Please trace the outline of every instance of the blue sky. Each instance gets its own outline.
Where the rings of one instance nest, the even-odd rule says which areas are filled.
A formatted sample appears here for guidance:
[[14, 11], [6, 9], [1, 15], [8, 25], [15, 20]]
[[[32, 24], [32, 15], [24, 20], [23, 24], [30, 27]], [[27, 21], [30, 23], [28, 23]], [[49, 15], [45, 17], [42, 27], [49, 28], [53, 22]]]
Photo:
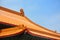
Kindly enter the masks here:
[[4, 7], [9, 8], [11, 9], [19, 12], [20, 8], [23, 8], [25, 12], [25, 15], [29, 18], [34, 22], [42, 26], [51, 30], [55, 31], [55, 30], [60, 33], [60, 0], [0, 0], [0, 5]]

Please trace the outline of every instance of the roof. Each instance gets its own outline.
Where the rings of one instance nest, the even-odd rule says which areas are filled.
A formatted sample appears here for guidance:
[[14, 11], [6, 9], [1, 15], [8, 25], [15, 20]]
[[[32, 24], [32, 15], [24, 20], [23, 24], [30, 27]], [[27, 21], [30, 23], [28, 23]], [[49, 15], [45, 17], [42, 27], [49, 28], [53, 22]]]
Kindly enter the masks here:
[[[45, 34], [45, 33], [48, 33], [48, 35], [52, 35], [57, 37], [57, 36], [59, 37], [59, 34], [54, 32], [55, 32], [46, 28], [43, 27], [43, 26], [41, 26], [33, 22], [29, 19], [26, 16], [22, 17], [23, 20], [29, 23], [29, 26], [27, 24], [24, 24], [26, 26], [27, 25], [28, 28], [29, 28], [29, 26], [31, 27], [31, 26], [34, 26], [32, 27], [34, 29], [34, 27], [41, 28], [39, 30], [37, 29], [38, 31], [37, 32], [39, 31], [40, 32], [42, 33]], [[3, 10], [3, 11], [9, 12], [9, 13], [17, 14], [17, 15], [22, 15], [19, 12], [14, 11], [4, 7], [0, 7], [0, 10]], [[30, 31], [31, 31], [31, 29], [29, 29], [30, 31], [29, 32], [31, 33]], [[21, 18], [20, 16], [19, 18], [16, 16], [20, 20], [19, 18]], [[45, 30], [49, 32], [45, 32]], [[41, 32], [41, 30], [44, 32]], [[31, 23], [32, 25], [30, 25]], [[42, 29], [44, 29], [43, 31]], [[33, 31], [32, 34], [33, 34]], [[52, 34], [55, 34], [55, 35]], [[18, 22], [19, 23], [19, 21]], [[36, 30], [36, 28], [35, 29]], [[6, 14], [7, 14], [7, 13]], [[17, 22], [17, 21], [16, 21]], [[21, 21], [20, 21], [21, 22]], [[23, 22], [23, 21], [22, 21]], [[17, 23], [16, 23], [17, 24]], [[34, 30], [33, 30], [34, 31]], [[36, 31], [35, 31], [36, 32]], [[51, 33], [51, 34], [50, 33]], [[47, 35], [47, 34], [46, 34]], [[47, 36], [46, 37], [47, 37]], [[54, 37], [53, 37], [54, 38]]]
[[[0, 10], [2, 10], [8, 12], [19, 15], [22, 15], [18, 12], [13, 10], [0, 6]], [[45, 29], [48, 30], [48, 29], [41, 26], [33, 22], [28, 18], [25, 16], [24, 16], [26, 19], [32, 23]], [[51, 31], [50, 29], [49, 31]], [[52, 32], [54, 32], [53, 30]]]
[[20, 13], [16, 11], [14, 11], [10, 9], [0, 6], [0, 10], [6, 11], [12, 13], [19, 15], [20, 15]]

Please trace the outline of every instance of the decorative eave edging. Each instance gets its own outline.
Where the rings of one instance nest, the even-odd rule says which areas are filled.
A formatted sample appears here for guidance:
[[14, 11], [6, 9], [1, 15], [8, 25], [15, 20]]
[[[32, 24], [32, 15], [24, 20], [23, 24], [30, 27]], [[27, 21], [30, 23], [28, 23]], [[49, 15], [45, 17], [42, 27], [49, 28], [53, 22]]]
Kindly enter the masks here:
[[[22, 30], [20, 27], [21, 31], [19, 32], [18, 32], [11, 34], [7, 34], [9, 35], [5, 34], [5, 36], [0, 34], [1, 35], [0, 38], [3, 38], [13, 36], [20, 34], [21, 34], [27, 29], [22, 27]], [[20, 26], [15, 26], [17, 27], [21, 26], [19, 25]], [[1, 32], [3, 32], [2, 30]], [[14, 27], [13, 26], [13, 28], [14, 28]], [[19, 28], [18, 27], [18, 29], [19, 29]], [[6, 30], [7, 30], [7, 29], [6, 28]], [[11, 29], [11, 31], [12, 31], [12, 30]], [[17, 31], [18, 31], [18, 30], [17, 29]], [[9, 32], [9, 31], [8, 30], [8, 32]]]

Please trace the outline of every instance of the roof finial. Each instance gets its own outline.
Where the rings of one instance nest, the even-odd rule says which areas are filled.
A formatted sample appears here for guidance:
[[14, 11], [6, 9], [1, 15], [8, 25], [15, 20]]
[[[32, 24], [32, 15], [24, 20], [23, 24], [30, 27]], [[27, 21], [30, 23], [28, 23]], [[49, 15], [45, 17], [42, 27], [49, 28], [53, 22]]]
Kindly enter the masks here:
[[23, 16], [24, 16], [24, 12], [22, 8], [20, 10], [20, 15]]

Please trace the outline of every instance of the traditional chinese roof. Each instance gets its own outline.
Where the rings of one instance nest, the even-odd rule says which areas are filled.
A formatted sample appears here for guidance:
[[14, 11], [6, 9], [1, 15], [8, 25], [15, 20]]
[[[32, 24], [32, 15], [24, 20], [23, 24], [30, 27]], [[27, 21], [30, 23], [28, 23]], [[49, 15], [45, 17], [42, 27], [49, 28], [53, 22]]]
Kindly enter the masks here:
[[[20, 10], [20, 12], [17, 12], [4, 7], [0, 7], [0, 23], [6, 23], [6, 24], [17, 25], [16, 27], [13, 27], [13, 28], [3, 29], [3, 31], [0, 34], [2, 35], [0, 35], [0, 38], [1, 36], [6, 36], [7, 34], [4, 34], [6, 31], [9, 31], [7, 32], [8, 33], [8, 35], [12, 35], [11, 33], [8, 32], [12, 32], [14, 34], [21, 32], [19, 28], [21, 28], [20, 25], [24, 25], [24, 27], [22, 26], [22, 29], [24, 29], [22, 31], [26, 29], [27, 32], [28, 33], [34, 36], [38, 36], [38, 37], [41, 36], [41, 37], [45, 37], [45, 38], [60, 39], [60, 34], [59, 34], [53, 31], [43, 27], [43, 26], [41, 26], [33, 22], [31, 20], [24, 15], [23, 9]], [[14, 30], [17, 29], [18, 31]], [[13, 31], [10, 31], [13, 30]], [[17, 26], [19, 26], [17, 27]], [[15, 31], [16, 31], [16, 32]]]

